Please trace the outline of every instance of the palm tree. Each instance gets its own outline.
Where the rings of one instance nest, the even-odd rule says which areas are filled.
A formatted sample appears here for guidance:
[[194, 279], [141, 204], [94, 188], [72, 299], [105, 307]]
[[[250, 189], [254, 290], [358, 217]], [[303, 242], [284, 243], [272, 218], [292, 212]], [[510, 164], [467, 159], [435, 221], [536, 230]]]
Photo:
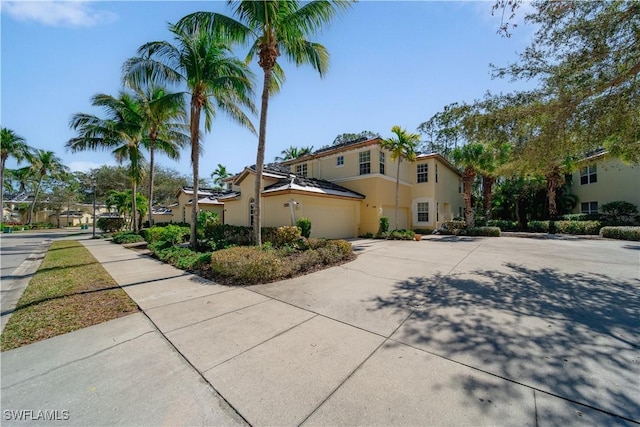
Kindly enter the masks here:
[[223, 165], [219, 163], [216, 169], [212, 172], [211, 177], [213, 181], [214, 185], [215, 185], [219, 188], [223, 188], [223, 180], [233, 175], [227, 170], [226, 166]]
[[47, 175], [52, 178], [59, 179], [68, 169], [62, 162], [62, 161], [53, 151], [39, 150], [35, 150], [30, 160], [31, 164], [30, 168], [38, 180], [33, 200], [30, 209], [27, 222], [31, 226], [35, 205], [44, 179]]
[[[122, 67], [125, 80], [138, 84], [150, 82], [165, 84], [181, 84], [187, 86], [190, 96], [190, 131], [191, 159], [193, 170], [193, 193], [197, 195], [199, 183], [199, 160], [201, 148], [200, 118], [203, 112], [205, 121], [204, 128], [207, 132], [211, 130], [213, 120], [218, 110], [224, 111], [233, 119], [255, 133], [254, 127], [242, 108], [248, 108], [252, 113], [256, 111], [252, 99], [253, 95], [252, 74], [246, 64], [231, 56], [229, 48], [218, 39], [212, 32], [207, 31], [196, 21], [169, 26], [176, 42], [176, 46], [164, 41], [157, 41], [144, 44], [137, 51], [138, 57], [128, 59]], [[190, 245], [195, 248], [197, 240], [197, 222], [198, 202], [195, 196], [191, 214], [191, 228]]]
[[391, 160], [397, 162], [395, 197], [395, 229], [398, 230], [398, 209], [399, 201], [400, 165], [403, 160], [414, 161], [417, 155], [416, 150], [420, 140], [419, 134], [409, 133], [404, 129], [397, 125], [394, 125], [390, 131], [397, 136], [385, 139], [381, 143], [381, 148], [391, 151]]
[[146, 136], [141, 142], [149, 152], [149, 184], [148, 201], [149, 227], [153, 226], [153, 217], [152, 213], [155, 170], [155, 153], [157, 149], [172, 159], [177, 160], [180, 154], [180, 150], [189, 142], [189, 136], [185, 133], [187, 117], [183, 93], [167, 93], [165, 89], [150, 85], [143, 89], [130, 82], [140, 106], [139, 113], [145, 124]]
[[137, 224], [135, 220], [136, 211], [136, 196], [137, 188], [142, 180], [144, 172], [144, 157], [141, 150], [141, 144], [146, 132], [145, 123], [140, 112], [142, 107], [140, 101], [133, 98], [125, 92], [121, 92], [117, 98], [104, 94], [96, 94], [92, 99], [92, 106], [101, 107], [107, 112], [107, 118], [103, 119], [92, 115], [80, 113], [73, 116], [70, 123], [70, 127], [78, 132], [78, 136], [69, 140], [65, 146], [73, 152], [88, 150], [111, 150], [118, 163], [129, 162], [129, 168], [128, 173], [132, 188], [132, 229], [137, 232]]
[[2, 183], [0, 186], [0, 207], [4, 208], [3, 200], [4, 188], [4, 176], [6, 160], [10, 157], [12, 157], [16, 159], [18, 163], [28, 157], [32, 149], [26, 143], [25, 139], [17, 134], [12, 130], [2, 127], [0, 130], [0, 157], [1, 161], [0, 170], [0, 182]]
[[306, 36], [315, 34], [331, 21], [338, 12], [347, 8], [353, 2], [344, 0], [317, 0], [304, 3], [296, 0], [283, 0], [261, 1], [242, 0], [228, 2], [233, 8], [234, 15], [240, 20], [235, 20], [226, 16], [210, 12], [197, 12], [183, 18], [177, 25], [189, 27], [195, 23], [206, 28], [213, 33], [222, 35], [226, 39], [244, 44], [252, 42], [246, 59], [248, 63], [257, 56], [259, 66], [264, 70], [260, 112], [259, 134], [256, 163], [256, 174], [254, 204], [254, 232], [256, 245], [261, 245], [261, 190], [266, 142], [266, 131], [269, 95], [276, 92], [284, 81], [284, 72], [277, 62], [281, 53], [298, 65], [309, 64], [323, 76], [328, 70], [329, 53], [324, 46], [307, 40]]
[[491, 220], [492, 206], [493, 186], [497, 179], [502, 168], [508, 160], [510, 153], [511, 145], [507, 143], [493, 142], [486, 144], [485, 157], [482, 163], [482, 169], [479, 171], [482, 178], [483, 199], [486, 219]]
[[473, 183], [479, 171], [483, 168], [486, 156], [484, 144], [478, 143], [472, 143], [457, 147], [452, 152], [452, 157], [456, 165], [463, 169], [462, 178], [464, 189], [463, 197], [465, 202], [465, 215], [467, 226], [474, 227], [474, 211], [472, 205], [471, 195]]
[[275, 157], [275, 161], [284, 161], [298, 158], [312, 153], [313, 149], [313, 146], [309, 147], [300, 147], [300, 148], [293, 146], [289, 146], [291, 147], [285, 149], [281, 151], [281, 156]]

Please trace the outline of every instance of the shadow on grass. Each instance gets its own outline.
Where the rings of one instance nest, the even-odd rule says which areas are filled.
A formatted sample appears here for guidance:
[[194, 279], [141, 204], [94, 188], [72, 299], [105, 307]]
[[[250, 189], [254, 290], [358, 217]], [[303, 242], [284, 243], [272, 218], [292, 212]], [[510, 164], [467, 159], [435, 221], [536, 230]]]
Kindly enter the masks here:
[[[474, 368], [595, 409], [635, 422], [640, 422], [639, 388], [640, 368], [640, 280], [614, 278], [603, 274], [571, 274], [548, 268], [534, 269], [508, 262], [501, 270], [477, 271], [449, 276], [437, 274], [428, 278], [417, 277], [396, 283], [390, 297], [374, 299], [379, 309], [395, 307], [400, 311], [410, 308], [414, 310], [412, 316], [392, 339]], [[439, 385], [458, 388], [462, 385], [470, 396], [479, 387], [492, 388], [491, 383], [482, 384], [480, 377], [459, 377], [449, 384]], [[561, 410], [554, 422], [560, 425], [579, 422], [570, 414], [564, 420]], [[500, 398], [508, 401], [516, 398], [506, 392]]]

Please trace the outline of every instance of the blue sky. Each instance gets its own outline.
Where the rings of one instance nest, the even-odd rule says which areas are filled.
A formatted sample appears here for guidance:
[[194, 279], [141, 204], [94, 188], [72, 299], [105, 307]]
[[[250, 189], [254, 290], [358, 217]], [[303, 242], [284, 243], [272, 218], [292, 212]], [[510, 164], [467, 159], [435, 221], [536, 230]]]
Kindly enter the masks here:
[[[312, 39], [325, 45], [331, 54], [330, 71], [323, 79], [309, 67], [297, 68], [280, 58], [288, 77], [283, 90], [270, 100], [266, 160], [271, 161], [290, 145], [319, 147], [331, 143], [338, 134], [370, 130], [388, 138], [392, 126], [397, 124], [411, 131], [450, 103], [479, 99], [486, 91], [509, 92], [522, 87], [507, 80], [492, 80], [489, 64], [507, 65], [529, 44], [532, 30], [521, 23], [510, 39], [496, 34], [501, 17], [491, 15], [492, 2], [433, 2], [361, 1], [337, 19], [324, 31]], [[145, 41], [172, 40], [167, 25], [192, 12], [203, 10], [231, 13], [225, 1], [122, 1], [58, 2], [26, 1], [12, 2], [3, 0], [1, 4], [1, 124], [24, 137], [31, 146], [56, 152], [72, 170], [84, 170], [104, 164], [116, 164], [108, 152], [68, 153], [63, 146], [74, 134], [67, 125], [73, 113], [103, 114], [89, 105], [91, 96], [97, 93], [117, 94], [120, 89], [120, 67]], [[201, 176], [208, 177], [219, 162], [235, 173], [254, 162], [258, 138], [220, 114], [214, 123], [212, 132], [205, 136], [205, 149], [200, 161]], [[189, 151], [185, 149], [179, 162], [160, 157], [159, 163], [190, 175]], [[257, 89], [259, 94], [261, 71], [255, 62], [252, 66], [258, 78]], [[243, 59], [246, 52], [239, 48], [237, 55]]]

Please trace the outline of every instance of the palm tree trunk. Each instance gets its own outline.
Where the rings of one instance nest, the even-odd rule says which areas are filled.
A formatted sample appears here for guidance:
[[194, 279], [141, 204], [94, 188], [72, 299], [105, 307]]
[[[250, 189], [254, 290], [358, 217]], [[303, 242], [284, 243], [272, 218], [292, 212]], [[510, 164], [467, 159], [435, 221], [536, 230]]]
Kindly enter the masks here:
[[5, 165], [7, 157], [3, 155], [1, 159], [0, 172], [0, 206], [2, 209], [2, 217], [0, 218], [0, 222], [4, 222], [4, 202], [3, 198], [4, 188], [4, 177]]
[[261, 236], [261, 189], [265, 151], [266, 141], [266, 132], [267, 116], [269, 96], [269, 90], [271, 83], [272, 69], [269, 67], [264, 67], [264, 72], [263, 89], [261, 99], [261, 105], [258, 146], [257, 150], [256, 167], [255, 195], [254, 208], [254, 227], [255, 245], [262, 245]]
[[396, 179], [395, 198], [395, 229], [398, 230], [398, 217], [399, 195], [399, 179], [400, 167], [401, 159], [399, 155], [397, 161], [398, 162], [397, 167]]
[[554, 219], [557, 215], [556, 192], [557, 187], [561, 184], [562, 177], [560, 173], [559, 168], [556, 167], [548, 173], [546, 177], [547, 187], [548, 202], [549, 214], [550, 219]]
[[28, 222], [27, 220], [28, 225], [32, 225], [32, 220], [35, 206], [39, 193], [44, 175], [41, 175], [34, 195], [34, 199], [31, 205], [28, 217]]
[[137, 223], [136, 219], [137, 215], [137, 205], [136, 200], [137, 186], [135, 180], [133, 180], [132, 185], [132, 204], [131, 221], [132, 231], [137, 232]]
[[153, 227], [153, 216], [152, 212], [153, 200], [154, 178], [154, 165], [155, 159], [154, 161], [155, 147], [155, 140], [156, 139], [152, 138], [150, 144], [149, 152], [150, 156], [149, 187], [149, 197], [148, 201], [149, 215], [149, 227]]
[[474, 211], [472, 205], [471, 194], [473, 182], [475, 178], [475, 171], [467, 169], [463, 173], [463, 179], [464, 191], [463, 196], [465, 203], [465, 215], [468, 228], [469, 227], [473, 227], [475, 223], [474, 218]]
[[191, 248], [195, 250], [197, 243], [197, 223], [198, 201], [198, 188], [199, 166], [199, 138], [200, 108], [199, 99], [202, 95], [194, 92], [191, 99], [191, 115], [190, 119], [191, 143], [191, 157], [193, 176], [193, 194], [191, 216], [191, 223], [190, 244]]
[[485, 213], [487, 221], [491, 219], [492, 203], [492, 188], [496, 180], [494, 177], [488, 176], [483, 176], [483, 183], [484, 203]]

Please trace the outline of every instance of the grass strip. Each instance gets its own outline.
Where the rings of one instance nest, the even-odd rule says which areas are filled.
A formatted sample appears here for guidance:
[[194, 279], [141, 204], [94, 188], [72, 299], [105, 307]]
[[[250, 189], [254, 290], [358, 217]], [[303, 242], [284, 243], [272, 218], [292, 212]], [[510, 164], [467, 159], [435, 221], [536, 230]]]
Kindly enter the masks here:
[[40, 266], [19, 301], [0, 338], [0, 350], [4, 351], [63, 334], [130, 314], [139, 311], [137, 306], [82, 244], [76, 241], [68, 240], [53, 243]]

